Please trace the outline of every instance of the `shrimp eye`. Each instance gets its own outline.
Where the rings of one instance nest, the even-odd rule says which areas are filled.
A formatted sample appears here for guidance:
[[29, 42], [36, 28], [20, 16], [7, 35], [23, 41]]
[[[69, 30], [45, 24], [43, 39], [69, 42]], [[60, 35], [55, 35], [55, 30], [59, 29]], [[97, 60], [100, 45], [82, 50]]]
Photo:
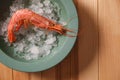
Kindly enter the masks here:
[[51, 24], [51, 26], [55, 26], [55, 24]]

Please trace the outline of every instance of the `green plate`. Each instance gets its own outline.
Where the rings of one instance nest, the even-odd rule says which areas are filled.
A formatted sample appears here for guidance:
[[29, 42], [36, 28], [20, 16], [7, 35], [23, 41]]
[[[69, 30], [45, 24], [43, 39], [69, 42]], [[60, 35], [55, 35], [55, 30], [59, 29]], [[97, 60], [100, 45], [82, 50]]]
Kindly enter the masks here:
[[[54, 48], [54, 49], [51, 54], [42, 58], [38, 60], [29, 61], [25, 61], [20, 59], [18, 59], [12, 56], [13, 53], [14, 55], [14, 49], [9, 47], [6, 47], [6, 45], [3, 40], [0, 40], [0, 62], [1, 62], [7, 66], [11, 68], [19, 71], [30, 72], [36, 72], [45, 70], [50, 68], [54, 66], [63, 60], [68, 54], [71, 50], [76, 40], [76, 37], [68, 37], [62, 36], [59, 38], [59, 42], [58, 47]], [[67, 28], [76, 29], [76, 34], [78, 31], [78, 19], [76, 10], [72, 0], [52, 0], [54, 3], [54, 1], [58, 4], [61, 9], [61, 20], [64, 20], [65, 21], [71, 18], [76, 16], [76, 18], [75, 18], [70, 22], [68, 26], [66, 26]]]

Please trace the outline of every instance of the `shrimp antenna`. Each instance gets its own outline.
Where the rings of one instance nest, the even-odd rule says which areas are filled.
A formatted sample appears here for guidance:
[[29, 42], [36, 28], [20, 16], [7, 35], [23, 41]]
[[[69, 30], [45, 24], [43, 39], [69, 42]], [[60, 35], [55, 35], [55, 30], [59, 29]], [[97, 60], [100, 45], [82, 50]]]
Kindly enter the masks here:
[[66, 21], [64, 21], [68, 24], [65, 25], [67, 25], [74, 19], [78, 17], [76, 16], [74, 16], [70, 18]]
[[[65, 21], [64, 26], [67, 26], [71, 21], [77, 17], [78, 16], [74, 16]], [[71, 29], [68, 30], [74, 30], [76, 31], [78, 29], [71, 28]], [[74, 31], [70, 31], [72, 32]], [[65, 27], [65, 29], [66, 29], [66, 28]]]
[[[77, 16], [74, 16], [70, 18], [66, 21], [65, 20], [67, 26], [73, 19], [77, 18]], [[75, 30], [76, 31], [78, 29], [71, 28], [71, 30]]]
[[[63, 35], [66, 35], [64, 36], [72, 37], [76, 37], [78, 35], [74, 35], [68, 34], [67, 33]], [[63, 28], [69, 32], [76, 34], [76, 32], [74, 32], [74, 31], [70, 29], [65, 28]]]

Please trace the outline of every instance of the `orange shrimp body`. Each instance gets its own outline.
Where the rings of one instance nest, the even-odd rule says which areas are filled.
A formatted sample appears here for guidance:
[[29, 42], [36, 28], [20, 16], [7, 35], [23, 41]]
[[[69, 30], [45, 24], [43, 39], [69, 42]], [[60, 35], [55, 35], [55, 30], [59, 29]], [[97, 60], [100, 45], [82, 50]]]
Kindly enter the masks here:
[[28, 9], [22, 9], [17, 11], [13, 14], [13, 15], [9, 23], [8, 28], [8, 39], [10, 43], [13, 43], [16, 39], [15, 34], [14, 36], [14, 32], [19, 30], [22, 25], [24, 25], [24, 26], [26, 29], [29, 25], [30, 24], [34, 25], [39, 28], [46, 29], [52, 31], [54, 31], [62, 35], [65, 35], [72, 36], [65, 33], [68, 31], [69, 32], [74, 32], [70, 30], [63, 27], [62, 25], [58, 24], [57, 23], [42, 16], [38, 14], [37, 14], [34, 12]]

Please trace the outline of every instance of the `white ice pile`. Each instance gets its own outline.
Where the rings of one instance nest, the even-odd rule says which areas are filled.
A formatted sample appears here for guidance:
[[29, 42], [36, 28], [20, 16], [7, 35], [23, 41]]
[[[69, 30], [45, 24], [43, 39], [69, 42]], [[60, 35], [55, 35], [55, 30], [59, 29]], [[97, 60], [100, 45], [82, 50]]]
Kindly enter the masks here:
[[[15, 56], [19, 58], [21, 58], [27, 60], [39, 59], [39, 58], [47, 55], [50, 54], [52, 49], [57, 46], [57, 42], [58, 42], [57, 36], [55, 32], [48, 32], [48, 35], [46, 32], [48, 31], [39, 29], [38, 28], [34, 26], [30, 26], [32, 27], [29, 27], [29, 29], [24, 29], [24, 27], [21, 28], [18, 33], [15, 33], [15, 34], [17, 38], [16, 42], [11, 45], [15, 48], [16, 53], [12, 54]], [[51, 19], [55, 21], [58, 21], [59, 17], [57, 13], [59, 13], [59, 9], [58, 5], [53, 4], [50, 0], [30, 0], [29, 2], [29, 6], [27, 3], [27, 8], [28, 8], [37, 13]], [[23, 1], [25, 0], [15, 0], [11, 6], [10, 7], [10, 16], [5, 20], [7, 21], [1, 22], [0, 22], [2, 27], [1, 30], [2, 33], [0, 34], [2, 35], [6, 38], [4, 38], [5, 42], [9, 45], [8, 46], [10, 45], [8, 41], [7, 34], [7, 26], [11, 17], [15, 11], [16, 11], [22, 8], [26, 8], [26, 6]]]

